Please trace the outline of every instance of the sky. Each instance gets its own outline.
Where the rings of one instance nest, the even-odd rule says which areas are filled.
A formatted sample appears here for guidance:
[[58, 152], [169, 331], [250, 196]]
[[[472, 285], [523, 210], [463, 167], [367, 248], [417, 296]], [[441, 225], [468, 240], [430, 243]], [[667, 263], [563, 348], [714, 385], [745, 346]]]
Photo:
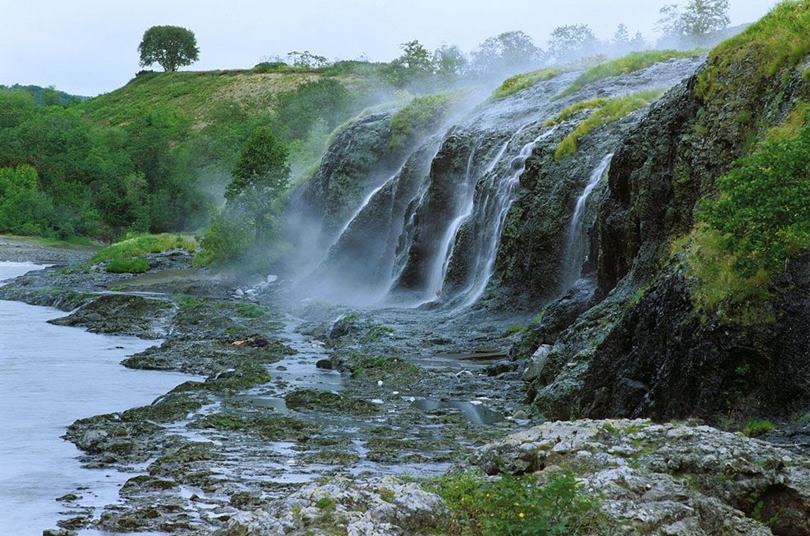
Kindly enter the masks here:
[[[398, 56], [400, 43], [416, 38], [432, 49], [444, 44], [456, 44], [468, 52], [488, 37], [505, 31], [524, 30], [542, 47], [555, 26], [577, 23], [588, 23], [599, 37], [610, 37], [620, 22], [654, 40], [654, 28], [660, 7], [677, 0], [69, 0], [0, 0], [0, 85], [19, 83], [54, 87], [73, 94], [92, 96], [121, 87], [139, 70], [137, 48], [144, 31], [152, 25], [180, 25], [195, 31], [201, 52], [200, 61], [189, 68], [195, 70], [249, 68], [266, 58], [296, 50], [309, 50], [329, 58], [387, 60]], [[779, 0], [731, 0], [732, 25], [754, 21], [766, 13]]]

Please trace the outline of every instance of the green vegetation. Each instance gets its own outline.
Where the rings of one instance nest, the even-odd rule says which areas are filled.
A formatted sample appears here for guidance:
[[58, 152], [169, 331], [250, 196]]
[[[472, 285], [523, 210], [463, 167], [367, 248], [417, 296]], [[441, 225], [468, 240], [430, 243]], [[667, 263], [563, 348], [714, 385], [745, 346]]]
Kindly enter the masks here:
[[610, 77], [624, 75], [647, 68], [657, 63], [676, 58], [686, 58], [698, 56], [704, 52], [700, 50], [688, 51], [664, 50], [651, 50], [649, 51], [633, 52], [624, 57], [600, 64], [586, 71], [575, 80], [572, 85], [562, 92], [559, 97], [570, 95], [580, 90], [590, 83]]
[[176, 249], [183, 250], [193, 253], [197, 250], [197, 243], [193, 238], [181, 235], [161, 234], [159, 235], [135, 235], [101, 250], [90, 259], [91, 264], [104, 264], [106, 272], [115, 273], [143, 273], [149, 269], [149, 264], [145, 256], [151, 253], [159, 253]]
[[401, 150], [417, 138], [439, 127], [447, 118], [454, 103], [458, 98], [458, 94], [448, 93], [416, 97], [393, 115], [392, 120], [392, 131], [390, 143], [392, 150]]
[[179, 67], [189, 65], [198, 60], [199, 54], [195, 35], [187, 29], [175, 26], [153, 26], [146, 31], [138, 48], [140, 55], [140, 66], [147, 67], [157, 62], [168, 72], [175, 72]]
[[699, 307], [707, 311], [717, 311], [722, 307], [734, 309], [739, 320], [761, 321], [766, 319], [756, 313], [755, 306], [770, 297], [769, 285], [775, 275], [782, 272], [791, 256], [810, 247], [810, 171], [810, 107], [800, 104], [785, 127], [775, 129], [748, 155], [739, 160], [730, 172], [716, 181], [719, 193], [717, 198], [704, 201], [698, 213], [699, 224], [687, 238], [675, 244], [675, 249], [685, 251], [690, 273], [700, 281], [693, 293]]
[[533, 86], [541, 82], [554, 78], [560, 74], [559, 69], [548, 68], [542, 69], [517, 75], [505, 80], [494, 92], [492, 98], [497, 99], [501, 99], [518, 92]]
[[598, 500], [583, 495], [572, 472], [557, 472], [544, 484], [534, 475], [515, 477], [507, 474], [496, 480], [489, 480], [479, 472], [466, 472], [443, 477], [428, 486], [444, 499], [450, 510], [450, 519], [446, 526], [441, 527], [442, 532], [450, 535], [469, 536], [476, 535], [491, 536], [512, 535], [516, 536], [553, 535], [562, 536], [597, 533], [603, 527]]
[[771, 79], [783, 69], [795, 67], [810, 51], [810, 39], [806, 39], [810, 31], [810, 0], [787, 0], [777, 5], [769, 14], [742, 33], [728, 40], [717, 47], [710, 53], [708, 67], [700, 73], [696, 91], [706, 101], [721, 102], [733, 88], [728, 79], [732, 66], [746, 65], [744, 83], [755, 90], [763, 90], [771, 84]]
[[776, 428], [775, 424], [767, 420], [749, 420], [742, 429], [743, 434], [749, 437], [758, 437], [773, 432]]
[[658, 90], [648, 90], [621, 97], [609, 99], [594, 99], [577, 103], [563, 110], [558, 117], [548, 123], [556, 124], [583, 110], [589, 109], [593, 110], [588, 117], [584, 120], [560, 142], [555, 152], [555, 159], [561, 160], [576, 153], [578, 140], [590, 132], [623, 118], [632, 112], [648, 105], [660, 97], [662, 92]]

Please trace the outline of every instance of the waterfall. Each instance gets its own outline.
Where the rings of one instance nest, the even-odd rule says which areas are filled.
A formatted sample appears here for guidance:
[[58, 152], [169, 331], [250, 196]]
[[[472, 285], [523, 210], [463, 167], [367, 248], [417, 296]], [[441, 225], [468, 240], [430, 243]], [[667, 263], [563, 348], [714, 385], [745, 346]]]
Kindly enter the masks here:
[[492, 187], [488, 188], [484, 197], [481, 201], [481, 210], [476, 214], [481, 231], [476, 237], [473, 265], [471, 272], [472, 279], [460, 295], [464, 298], [458, 308], [466, 308], [476, 303], [484, 293], [493, 273], [499, 247], [502, 230], [520, 180], [526, 169], [526, 163], [538, 144], [555, 133], [556, 127], [546, 131], [530, 142], [524, 145], [518, 155], [512, 159], [509, 168], [509, 175]]
[[584, 220], [587, 203], [591, 194], [605, 174], [611, 162], [613, 154], [607, 154], [600, 162], [596, 168], [592, 171], [587, 184], [577, 200], [568, 231], [565, 251], [566, 257], [564, 290], [570, 288], [580, 277], [583, 264], [587, 261], [589, 244], [585, 235]]
[[376, 187], [371, 190], [364, 198], [335, 236], [331, 244], [326, 250], [327, 254], [339, 241], [352, 224], [369, 204], [374, 197], [376, 195], [386, 186], [396, 179], [402, 173], [403, 169], [407, 162], [407, 159], [399, 168], [397, 171]]

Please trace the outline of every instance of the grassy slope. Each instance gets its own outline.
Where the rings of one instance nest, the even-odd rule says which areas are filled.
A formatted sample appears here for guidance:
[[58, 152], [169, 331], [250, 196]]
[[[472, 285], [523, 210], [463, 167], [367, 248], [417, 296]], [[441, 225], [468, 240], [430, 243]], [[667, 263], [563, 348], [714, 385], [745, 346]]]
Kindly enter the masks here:
[[[148, 73], [137, 77], [121, 88], [82, 103], [81, 107], [91, 118], [113, 125], [125, 124], [135, 115], [148, 109], [160, 108], [178, 111], [191, 119], [195, 126], [204, 126], [214, 119], [211, 114], [216, 110], [216, 104], [236, 103], [246, 111], [269, 110], [279, 95], [293, 90], [302, 84], [320, 79], [323, 75], [311, 72], [286, 72], [264, 73], [231, 70], [223, 71], [163, 73]], [[350, 87], [357, 83], [351, 77], [340, 77], [337, 79]]]

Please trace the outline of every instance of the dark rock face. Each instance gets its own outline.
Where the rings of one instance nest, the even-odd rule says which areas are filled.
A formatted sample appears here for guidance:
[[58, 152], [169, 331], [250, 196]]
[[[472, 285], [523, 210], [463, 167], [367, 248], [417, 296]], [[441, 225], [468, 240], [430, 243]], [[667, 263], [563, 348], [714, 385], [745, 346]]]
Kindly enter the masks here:
[[[596, 295], [602, 302], [584, 314], [555, 340], [542, 374], [529, 385], [538, 410], [548, 417], [587, 416], [591, 417], [648, 416], [659, 419], [699, 416], [712, 420], [723, 414], [743, 418], [754, 415], [780, 416], [805, 407], [810, 399], [810, 329], [810, 292], [807, 253], [794, 259], [772, 287], [773, 298], [762, 308], [769, 313], [754, 322], [742, 322], [726, 315], [700, 311], [692, 295], [698, 282], [689, 276], [681, 258], [670, 258], [671, 241], [693, 229], [693, 215], [700, 200], [716, 191], [714, 184], [766, 129], [781, 124], [800, 97], [807, 98], [808, 86], [793, 69], [776, 74], [767, 85], [747, 84], [753, 65], [730, 65], [724, 79], [724, 99], [703, 101], [696, 90], [697, 76], [669, 92], [627, 136], [615, 154], [609, 174], [608, 189], [599, 209], [595, 235], [599, 249]], [[529, 355], [536, 345], [550, 341], [530, 338], [521, 355]]]

